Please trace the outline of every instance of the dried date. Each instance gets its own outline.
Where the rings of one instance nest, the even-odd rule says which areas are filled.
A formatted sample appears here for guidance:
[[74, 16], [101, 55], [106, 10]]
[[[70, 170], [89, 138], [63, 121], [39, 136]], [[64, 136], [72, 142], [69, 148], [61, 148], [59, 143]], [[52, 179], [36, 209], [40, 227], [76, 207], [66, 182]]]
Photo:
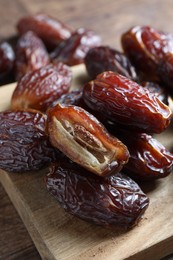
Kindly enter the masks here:
[[122, 53], [118, 51], [107, 46], [98, 46], [100, 47], [91, 48], [88, 52], [86, 56], [84, 61], [85, 61], [86, 68], [89, 75], [92, 79], [96, 78], [97, 75], [105, 71], [113, 71], [125, 76], [135, 81], [137, 80], [137, 75], [134, 67], [131, 63], [129, 59]]
[[147, 77], [151, 76], [154, 80], [158, 78], [157, 73], [157, 69], [160, 59], [164, 58], [165, 54], [173, 52], [173, 35], [163, 33], [151, 27], [147, 26], [135, 26], [122, 35], [122, 46], [125, 52], [131, 61], [139, 71], [140, 70], [145, 73]]
[[21, 36], [18, 41], [17, 43], [16, 50], [15, 71], [16, 76], [16, 80], [19, 81], [27, 72], [36, 70], [48, 64], [49, 62], [49, 56], [45, 47], [42, 41], [33, 32], [29, 31]]
[[88, 172], [75, 164], [61, 161], [57, 163], [57, 165], [51, 167], [46, 179], [47, 189], [57, 200], [64, 209], [71, 214], [84, 220], [110, 228], [117, 228], [126, 229], [135, 225], [139, 222], [148, 206], [149, 200], [136, 183], [126, 175], [119, 173], [107, 178], [102, 178]]
[[0, 168], [7, 171], [12, 172], [17, 172], [22, 173], [22, 172], [39, 170], [50, 165], [50, 163], [56, 160], [60, 156], [60, 152], [51, 146], [48, 137], [45, 133], [46, 121], [48, 117], [40, 112], [32, 111], [7, 111], [0, 113]]
[[82, 28], [80, 28], [74, 32], [67, 40], [65, 40], [59, 44], [55, 50], [51, 53], [51, 58], [54, 59], [58, 60], [66, 64], [71, 66], [79, 64], [84, 62], [84, 59], [89, 49], [100, 45], [101, 41], [100, 37], [93, 32], [93, 31]]
[[61, 21], [50, 16], [42, 13], [34, 15], [26, 16], [20, 19], [17, 24], [17, 28], [20, 34], [24, 34], [28, 31], [32, 31], [38, 35], [43, 41], [48, 48], [51, 49], [55, 48], [59, 43], [61, 41], [67, 39], [71, 36], [72, 30], [71, 28]]
[[166, 105], [160, 101], [156, 95], [151, 93], [135, 82], [121, 75], [108, 71], [98, 75], [96, 79], [87, 83], [84, 88], [83, 93], [83, 97], [85, 102], [91, 109], [96, 110], [107, 117], [110, 120], [114, 122], [137, 130], [154, 133], [159, 133], [165, 130], [169, 125], [172, 114], [170, 108]]
[[126, 131], [121, 131], [117, 135], [120, 139], [128, 148], [130, 155], [129, 161], [124, 167], [123, 171], [124, 171], [129, 175], [137, 180], [154, 180], [159, 178], [163, 178], [169, 175], [173, 168], [173, 155], [157, 140], [151, 136], [145, 133], [134, 133], [132, 134]]
[[11, 105], [12, 109], [23, 109], [30, 108], [42, 111], [46, 111], [47, 108], [64, 93], [68, 92], [71, 85], [72, 77], [72, 72], [70, 68], [66, 65], [61, 63], [57, 63], [56, 65], [50, 64], [34, 71], [27, 73], [18, 83], [13, 93], [11, 101]]
[[52, 108], [48, 110], [48, 132], [51, 143], [72, 160], [87, 169], [96, 174], [101, 176], [105, 176], [120, 171], [124, 164], [128, 162], [129, 155], [128, 151], [125, 145], [116, 138], [111, 136], [104, 127], [96, 118], [80, 107], [60, 104], [58, 104]]

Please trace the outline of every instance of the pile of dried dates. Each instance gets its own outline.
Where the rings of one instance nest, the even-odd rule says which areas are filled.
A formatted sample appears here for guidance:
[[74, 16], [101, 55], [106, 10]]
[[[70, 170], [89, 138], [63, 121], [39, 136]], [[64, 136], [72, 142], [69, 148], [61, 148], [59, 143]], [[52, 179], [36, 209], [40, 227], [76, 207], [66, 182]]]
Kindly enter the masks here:
[[[80, 218], [103, 226], [127, 229], [137, 224], [142, 217], [149, 204], [149, 199], [136, 182], [151, 181], [168, 176], [171, 172], [173, 167], [173, 155], [160, 142], [155, 139], [154, 134], [162, 133], [169, 126], [172, 116], [172, 112], [169, 106], [168, 98], [173, 94], [173, 35], [166, 34], [148, 26], [136, 26], [123, 34], [121, 40], [123, 52], [101, 44], [101, 38], [94, 31], [83, 28], [74, 30], [65, 24], [45, 14], [40, 14], [21, 18], [17, 25], [18, 34], [16, 42], [11, 46], [9, 42], [5, 41], [0, 44], [0, 79], [2, 83], [12, 78], [16, 80], [17, 84], [11, 99], [11, 110], [0, 112], [0, 168], [9, 172], [22, 173], [28, 171], [34, 171], [49, 167], [49, 172], [46, 178], [46, 185], [48, 190], [66, 211]], [[91, 80], [83, 85], [78, 90], [70, 91], [73, 74], [70, 66], [83, 63]]]

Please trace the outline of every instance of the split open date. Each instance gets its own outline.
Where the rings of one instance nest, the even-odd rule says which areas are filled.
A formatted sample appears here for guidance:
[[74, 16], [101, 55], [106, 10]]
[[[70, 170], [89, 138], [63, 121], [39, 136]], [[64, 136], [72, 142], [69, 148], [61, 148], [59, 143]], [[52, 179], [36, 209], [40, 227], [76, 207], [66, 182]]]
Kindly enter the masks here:
[[[173, 91], [173, 36], [147, 26], [136, 26], [123, 33], [121, 39], [123, 51], [101, 44], [101, 37], [89, 28], [72, 28], [59, 20], [44, 14], [38, 14], [21, 18], [17, 24], [17, 41], [14, 46], [4, 40], [0, 45], [0, 80], [11, 78], [18, 80], [12, 96], [10, 110], [0, 112], [0, 168], [6, 171], [21, 173], [28, 171], [34, 171], [49, 167], [49, 173], [46, 178], [46, 185], [49, 192], [53, 194], [63, 208], [70, 213], [85, 220], [107, 227], [113, 227], [130, 228], [137, 224], [142, 217], [149, 204], [149, 199], [135, 181], [154, 181], [159, 178], [164, 178], [171, 174], [173, 167], [173, 156], [170, 151], [155, 139], [154, 134], [160, 134], [168, 128], [172, 119], [172, 112], [170, 104]], [[82, 83], [79, 89], [71, 91], [73, 75], [70, 66], [83, 63], [89, 76], [88, 82]]]

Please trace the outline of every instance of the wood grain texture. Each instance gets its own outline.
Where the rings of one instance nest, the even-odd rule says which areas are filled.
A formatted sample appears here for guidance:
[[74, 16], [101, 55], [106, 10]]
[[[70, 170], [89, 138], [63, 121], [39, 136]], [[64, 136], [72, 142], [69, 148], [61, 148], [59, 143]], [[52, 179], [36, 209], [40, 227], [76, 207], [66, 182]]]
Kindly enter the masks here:
[[[37, 251], [33, 246], [33, 243], [26, 230], [14, 207], [11, 206], [11, 203], [4, 190], [2, 186], [0, 184], [0, 196], [1, 200], [0, 205], [0, 242], [1, 240], [0, 247], [0, 259], [18, 259], [22, 260], [24, 255], [26, 260], [32, 259], [35, 260], [40, 259], [39, 253]], [[10, 245], [10, 249], [9, 251], [9, 247]]]
[[[97, 0], [93, 1], [83, 0], [75, 0], [71, 1], [67, 0], [60, 1], [54, 0], [29, 0], [0, 0], [0, 39], [6, 38], [16, 34], [15, 25], [20, 17], [27, 14], [39, 12], [45, 12], [54, 16], [76, 28], [81, 27], [88, 27], [93, 29], [102, 36], [104, 44], [109, 45], [116, 48], [120, 48], [120, 35], [131, 26], [138, 24], [148, 24], [168, 32], [173, 32], [172, 24], [173, 20], [172, 9], [173, 11], [173, 0], [167, 0], [164, 1], [160, 0], [110, 0]], [[0, 248], [0, 259], [4, 258], [5, 259], [40, 259], [40, 257], [36, 255], [34, 246], [29, 242], [29, 246], [31, 254], [28, 255], [28, 251], [24, 250], [26, 240], [29, 241], [29, 237], [25, 231], [24, 233], [24, 227], [12, 205], [9, 202], [7, 196], [2, 189], [0, 204], [0, 218], [3, 222], [0, 222]], [[6, 215], [11, 215], [11, 226], [5, 225]], [[4, 92], [1, 91], [0, 100], [5, 106], [6, 102], [4, 96]], [[3, 203], [4, 200], [8, 201], [8, 212], [6, 211], [6, 207]], [[172, 241], [167, 240], [166, 246], [168, 242], [168, 247], [172, 248]], [[156, 247], [155, 251], [160, 250], [164, 251], [164, 247]], [[5, 245], [5, 250], [4, 247], [4, 241], [9, 241]], [[127, 244], [123, 250], [127, 250], [128, 245]], [[100, 254], [102, 249], [97, 249]], [[11, 89], [8, 89], [8, 95]], [[95, 259], [94, 253], [92, 258]], [[157, 255], [156, 253], [155, 259], [157, 259]], [[168, 259], [172, 259], [171, 255]], [[15, 223], [19, 223], [16, 226]]]
[[[45, 179], [48, 169], [42, 171], [20, 174], [8, 174], [4, 171], [0, 171], [0, 179], [8, 194], [25, 224], [37, 248], [43, 259], [79, 260], [86, 260], [94, 258], [96, 260], [143, 259], [159, 259], [172, 252], [173, 248], [173, 207], [169, 206], [173, 204], [173, 175], [153, 183], [142, 185], [142, 189], [147, 193], [150, 199], [150, 205], [143, 219], [138, 226], [125, 233], [117, 232], [87, 223], [70, 215], [63, 210], [55, 200], [47, 191], [45, 185]], [[73, 67], [73, 87], [81, 86], [81, 80], [85, 79], [85, 67], [81, 65]], [[171, 140], [172, 130], [168, 129], [166, 132], [158, 136], [159, 140], [169, 148], [173, 148], [173, 142], [166, 140]], [[2, 92], [6, 93], [6, 108], [9, 107], [11, 94], [15, 86], [14, 84], [0, 89], [0, 95]], [[4, 109], [0, 102], [0, 110]]]

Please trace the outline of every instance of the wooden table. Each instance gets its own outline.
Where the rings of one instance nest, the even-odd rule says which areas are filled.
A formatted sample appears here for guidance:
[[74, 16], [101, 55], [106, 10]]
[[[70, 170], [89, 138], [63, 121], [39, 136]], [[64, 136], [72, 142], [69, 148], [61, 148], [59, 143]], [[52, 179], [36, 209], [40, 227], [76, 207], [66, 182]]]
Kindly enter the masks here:
[[[44, 0], [40, 1], [32, 0], [28, 1], [22, 0], [0, 0], [0, 39], [16, 34], [15, 25], [18, 19], [24, 15], [39, 12], [44, 12], [52, 15], [74, 27], [74, 28], [83, 27], [91, 28], [101, 35], [104, 44], [120, 49], [120, 35], [131, 26], [139, 24], [148, 24], [168, 32], [173, 32], [172, 24], [173, 18], [173, 0], [167, 0], [164, 1], [160, 0], [109, 0], [97, 0], [93, 1], [83, 0], [75, 0], [71, 1], [65, 0], [61, 1], [51, 0], [48, 1]], [[2, 186], [0, 186], [0, 252], [0, 259], [33, 259], [41, 259], [34, 245], [16, 211], [11, 203]], [[171, 256], [166, 259], [173, 259]]]

